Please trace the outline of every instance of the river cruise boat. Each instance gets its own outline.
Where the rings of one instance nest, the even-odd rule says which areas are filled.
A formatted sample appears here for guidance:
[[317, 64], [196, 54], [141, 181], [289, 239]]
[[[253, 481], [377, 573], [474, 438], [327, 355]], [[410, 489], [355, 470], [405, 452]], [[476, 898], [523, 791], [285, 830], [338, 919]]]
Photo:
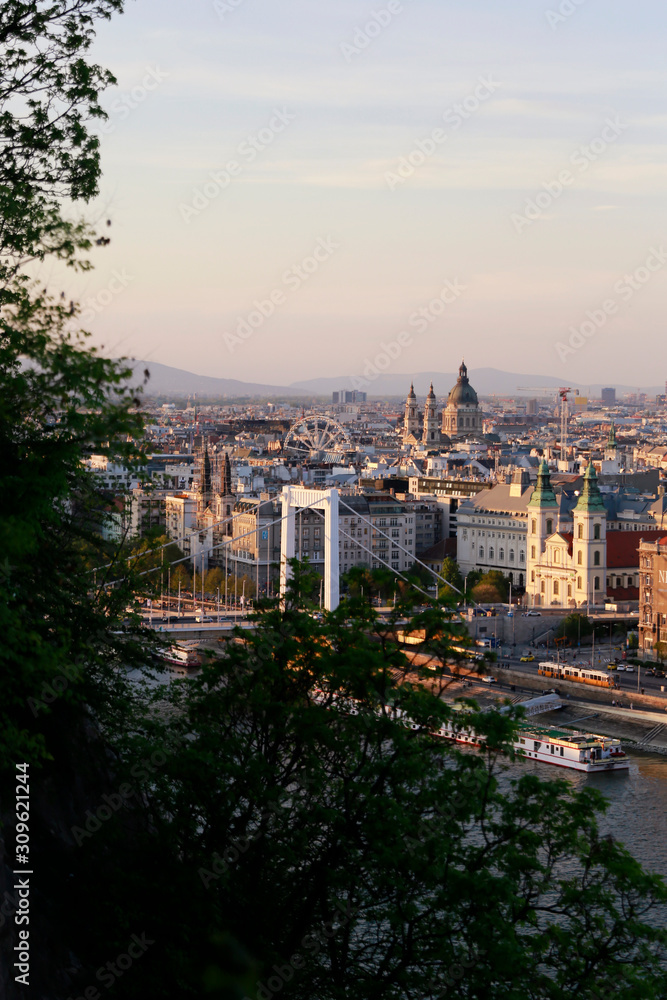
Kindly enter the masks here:
[[175, 668], [180, 668], [185, 671], [199, 667], [201, 664], [201, 659], [198, 652], [198, 642], [192, 642], [174, 643], [161, 654], [161, 658]]
[[[513, 747], [520, 756], [565, 768], [592, 773], [629, 770], [629, 761], [618, 739], [588, 732], [548, 727], [535, 726], [531, 723], [524, 722], [519, 724], [519, 730]], [[482, 739], [470, 727], [466, 727], [464, 720], [454, 718], [443, 725], [437, 735], [468, 745], [479, 745]]]

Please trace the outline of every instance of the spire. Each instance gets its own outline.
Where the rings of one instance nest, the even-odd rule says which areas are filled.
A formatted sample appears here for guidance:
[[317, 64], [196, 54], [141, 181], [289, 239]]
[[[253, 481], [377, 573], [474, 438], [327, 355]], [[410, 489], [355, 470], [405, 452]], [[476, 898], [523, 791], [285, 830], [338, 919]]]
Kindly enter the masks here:
[[432, 380], [430, 384], [430, 389], [427, 398], [431, 399], [435, 399], [435, 395]]
[[411, 382], [410, 390], [408, 396], [409, 400], [410, 399], [416, 398], [416, 395], [415, 395], [413, 382]]
[[461, 364], [459, 368], [459, 378], [462, 380], [467, 379], [467, 367], [463, 358]]
[[592, 462], [590, 462], [586, 470], [584, 478], [584, 488], [574, 509], [575, 511], [588, 512], [603, 512], [606, 510], [599, 487], [596, 472]]
[[528, 503], [529, 507], [549, 508], [558, 506], [555, 494], [551, 485], [549, 469], [546, 460], [542, 459], [538, 471], [537, 484]]
[[615, 427], [612, 419], [607, 444], [607, 448], [617, 448], [617, 441], [615, 431]]
[[221, 487], [220, 492], [222, 496], [229, 496], [233, 495], [232, 482], [231, 466], [228, 452], [225, 453], [222, 470], [221, 483]]

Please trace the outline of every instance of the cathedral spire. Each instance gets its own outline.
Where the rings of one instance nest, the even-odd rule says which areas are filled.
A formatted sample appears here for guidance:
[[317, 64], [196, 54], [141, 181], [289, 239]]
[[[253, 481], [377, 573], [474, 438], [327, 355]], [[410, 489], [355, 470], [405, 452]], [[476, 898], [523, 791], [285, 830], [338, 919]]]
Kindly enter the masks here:
[[573, 510], [583, 512], [601, 512], [606, 510], [602, 496], [599, 488], [597, 476], [594, 465], [591, 460], [586, 470], [584, 477], [584, 487], [576, 505]]
[[550, 481], [550, 474], [547, 462], [543, 459], [538, 469], [537, 484], [531, 496], [528, 506], [541, 508], [550, 507], [557, 507], [557, 500]]

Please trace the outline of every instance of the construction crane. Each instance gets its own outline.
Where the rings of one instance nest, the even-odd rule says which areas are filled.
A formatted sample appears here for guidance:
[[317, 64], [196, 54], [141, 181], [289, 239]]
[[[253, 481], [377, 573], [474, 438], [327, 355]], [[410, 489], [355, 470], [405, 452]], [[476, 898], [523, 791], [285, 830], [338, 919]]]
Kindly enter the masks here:
[[568, 394], [572, 392], [572, 389], [568, 387], [562, 387], [558, 390], [561, 403], [561, 430], [560, 445], [561, 461], [567, 462], [567, 445], [568, 423]]
[[557, 393], [557, 400], [559, 401], [561, 425], [560, 434], [560, 455], [562, 461], [567, 461], [567, 450], [568, 420], [569, 414], [568, 395], [574, 391], [571, 387], [559, 387], [557, 390], [552, 387], [517, 387], [517, 391], [527, 391], [551, 395], [553, 393]]

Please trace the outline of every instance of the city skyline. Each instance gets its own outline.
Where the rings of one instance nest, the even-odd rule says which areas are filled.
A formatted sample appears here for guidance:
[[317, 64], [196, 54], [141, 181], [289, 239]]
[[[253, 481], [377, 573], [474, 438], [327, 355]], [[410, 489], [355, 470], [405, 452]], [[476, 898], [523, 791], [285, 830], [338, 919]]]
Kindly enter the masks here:
[[[258, 0], [182, 5], [144, 0], [99, 29], [94, 55], [119, 78], [103, 100], [111, 118], [101, 127], [103, 182], [91, 217], [112, 220], [110, 246], [94, 251], [95, 271], [79, 278], [48, 273], [82, 302], [84, 324], [107, 351], [220, 377], [283, 384], [346, 371], [355, 376], [387, 345], [400, 344], [388, 371], [453, 370], [463, 352], [470, 366], [552, 373], [567, 383], [654, 384], [667, 258], [654, 203], [663, 194], [667, 123], [659, 99], [665, 74], [659, 42], [665, 11], [652, 2], [630, 12], [621, 3], [519, 3], [508, 13], [482, 1], [475, 5], [397, 2], [375, 5], [347, 1], [325, 12], [297, 2], [279, 11]], [[619, 73], [616, 50], [622, 40], [624, 59]], [[646, 351], [626, 351], [640, 340]]]

